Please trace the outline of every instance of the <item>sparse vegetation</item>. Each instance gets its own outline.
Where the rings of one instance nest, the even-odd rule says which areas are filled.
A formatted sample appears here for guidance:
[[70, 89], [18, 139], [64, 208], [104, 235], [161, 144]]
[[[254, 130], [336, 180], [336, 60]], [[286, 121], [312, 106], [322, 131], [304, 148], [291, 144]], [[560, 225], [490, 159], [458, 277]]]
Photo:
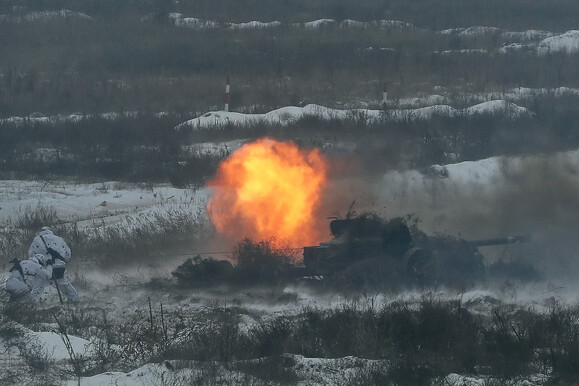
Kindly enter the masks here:
[[[88, 113], [139, 111], [204, 112], [220, 105], [225, 74], [233, 73], [236, 87], [231, 100], [233, 106], [294, 105], [304, 100], [331, 105], [356, 99], [379, 102], [382, 81], [391, 83], [391, 96], [398, 97], [412, 95], [425, 85], [450, 87], [465, 86], [479, 90], [521, 86], [536, 87], [578, 84], [572, 69], [577, 67], [577, 55], [553, 55], [538, 57], [525, 53], [498, 56], [477, 52], [442, 55], [445, 50], [475, 49], [496, 50], [513, 39], [492, 30], [482, 35], [437, 34], [433, 31], [458, 27], [491, 26], [519, 31], [542, 29], [562, 33], [577, 26], [571, 15], [578, 14], [578, 6], [570, 0], [551, 2], [492, 1], [479, 6], [454, 0], [440, 0], [409, 5], [401, 0], [386, 4], [368, 0], [354, 5], [344, 1], [334, 4], [323, 1], [271, 4], [256, 2], [241, 8], [235, 1], [200, 4], [190, 2], [148, 2], [115, 4], [92, 2], [59, 1], [53, 4], [28, 2], [25, 7], [15, 0], [4, 3], [0, 12], [8, 17], [0, 26], [5, 54], [0, 61], [2, 74], [0, 116], [21, 116], [40, 111], [45, 114], [82, 111]], [[411, 23], [416, 27], [378, 26], [367, 28], [343, 28], [336, 24], [310, 29], [292, 25], [332, 17], [338, 22], [348, 19], [364, 21], [394, 20]], [[177, 27], [167, 16], [171, 12], [218, 23], [223, 27], [197, 30]], [[266, 31], [225, 28], [227, 22], [247, 22], [252, 20], [270, 21], [280, 20], [284, 25]], [[41, 21], [25, 22], [27, 13], [64, 10], [82, 13], [88, 17], [56, 17]], [[163, 3], [162, 12], [150, 3]]]
[[30, 241], [42, 226], [48, 226], [68, 241], [74, 250], [75, 256], [79, 256], [101, 267], [113, 268], [119, 265], [156, 259], [158, 253], [179, 252], [195, 243], [205, 239], [211, 231], [200, 209], [185, 201], [178, 206], [165, 205], [150, 215], [129, 219], [127, 224], [110, 225], [99, 219], [93, 219], [90, 227], [79, 227], [78, 221], [59, 218], [53, 208], [39, 204], [35, 207], [22, 208], [17, 218], [11, 223], [13, 230], [8, 236], [0, 238], [0, 259], [6, 262], [16, 257], [26, 256]]
[[[55, 3], [9, 1], [0, 7], [3, 56], [0, 60], [0, 117], [23, 116], [20, 122], [0, 122], [0, 175], [4, 178], [64, 178], [172, 183], [176, 186], [201, 186], [214, 172], [221, 157], [190, 154], [186, 146], [190, 143], [254, 138], [266, 135], [282, 139], [299, 138], [305, 145], [351, 139], [367, 168], [418, 167], [434, 163], [478, 159], [499, 154], [511, 154], [568, 149], [579, 145], [577, 96], [549, 93], [517, 101], [536, 115], [515, 121], [500, 116], [438, 117], [422, 122], [368, 122], [362, 114], [353, 114], [347, 122], [305, 119], [285, 128], [263, 123], [193, 133], [173, 130], [177, 124], [211, 110], [222, 109], [224, 75], [232, 73], [231, 109], [243, 112], [265, 112], [281, 106], [314, 103], [341, 108], [367, 107], [380, 109], [383, 82], [389, 83], [388, 96], [393, 108], [401, 98], [440, 93], [450, 98], [452, 105], [460, 109], [482, 100], [470, 93], [502, 93], [516, 87], [543, 88], [578, 87], [577, 54], [557, 52], [541, 55], [525, 51], [496, 55], [502, 46], [524, 39], [492, 29], [476, 34], [435, 32], [451, 27], [494, 26], [513, 32], [543, 29], [558, 33], [575, 27], [572, 17], [579, 6], [567, 0], [553, 2], [509, 0], [480, 6], [455, 0], [441, 0], [412, 4], [399, 0], [386, 4], [371, 0], [354, 5], [343, 1], [330, 6], [323, 0], [261, 6], [259, 1], [240, 8], [235, 2], [203, 3], [156, 1], [139, 4], [60, 1]], [[410, 26], [343, 27], [336, 23], [313, 29], [294, 24], [333, 16], [337, 20], [396, 20], [415, 24]], [[222, 27], [199, 30], [174, 26], [167, 16], [171, 12], [218, 22]], [[226, 22], [260, 20], [281, 20], [282, 26], [264, 30], [225, 28]], [[25, 21], [30, 13], [65, 9], [88, 16], [79, 19], [72, 16]], [[29, 117], [55, 116], [79, 113], [79, 119], [43, 122]]]
[[276, 244], [276, 240], [271, 239], [269, 240], [255, 241], [249, 238], [246, 238], [238, 243], [233, 252], [233, 259], [236, 263], [236, 275], [233, 277], [235, 282], [248, 284], [249, 283], [278, 284], [287, 279], [289, 271], [298, 258], [298, 250]]
[[[576, 28], [579, 3], [575, 0], [515, 0], [347, 1], [301, 0], [274, 2], [246, 1], [6, 0], [0, 7], [0, 179], [118, 181], [149, 184], [168, 183], [175, 187], [195, 189], [204, 185], [227, 154], [198, 154], [190, 145], [267, 136], [322, 148], [328, 157], [342, 157], [336, 143], [353, 143], [350, 151], [369, 174], [505, 155], [558, 151], [579, 148], [579, 96], [557, 88], [579, 88], [577, 52], [550, 52], [540, 56], [532, 49], [498, 52], [532, 31], [544, 37]], [[481, 314], [460, 300], [443, 300], [428, 292], [418, 303], [402, 300], [377, 304], [372, 297], [327, 308], [313, 306], [266, 316], [243, 306], [243, 294], [235, 293], [225, 304], [163, 305], [164, 297], [154, 297], [118, 316], [109, 309], [86, 304], [61, 308], [58, 320], [73, 334], [91, 341], [94, 357], [60, 364], [26, 337], [27, 330], [53, 329], [53, 313], [26, 305], [10, 303], [1, 292], [0, 340], [7, 349], [0, 383], [58, 385], [64, 373], [80, 378], [109, 371], [128, 371], [153, 361], [162, 364], [163, 385], [232, 383], [219, 373], [223, 368], [240, 373], [239, 384], [294, 384], [300, 381], [299, 356], [323, 358], [351, 357], [352, 362], [373, 360], [373, 366], [358, 365], [344, 384], [444, 384], [449, 373], [478, 375], [488, 385], [513, 383], [518, 377], [541, 372], [549, 385], [579, 383], [579, 307], [554, 303], [546, 310], [498, 303]], [[48, 225], [70, 242], [75, 255], [105, 267], [155, 261], [159, 252], [187, 250], [210, 232], [202, 215], [190, 206], [170, 207], [113, 227], [95, 219], [89, 227], [80, 226], [80, 219], [61, 219], [51, 206], [25, 207], [0, 236], [0, 262], [23, 256], [38, 227]], [[179, 284], [154, 279], [146, 289], [174, 296], [183, 284], [205, 286], [228, 280], [233, 289], [258, 283], [272, 285], [270, 303], [293, 302], [298, 295], [280, 296], [280, 287], [295, 256], [272, 240], [243, 239], [234, 251], [235, 271], [218, 261], [197, 256], [185, 262], [191, 276], [178, 277]], [[231, 110], [259, 114], [282, 106], [314, 103], [352, 111], [347, 119], [305, 118], [283, 127], [262, 121], [244, 125], [227, 124], [194, 131], [174, 129], [178, 124], [211, 110], [221, 110], [226, 73], [232, 76]], [[393, 108], [422, 107], [404, 98], [437, 94], [458, 110], [489, 99], [510, 99], [533, 113], [514, 120], [501, 114], [437, 116], [426, 120], [390, 120]], [[480, 260], [464, 259], [471, 252], [457, 247], [444, 255], [455, 269], [445, 270], [445, 280], [469, 287], [471, 277], [463, 273], [479, 273]], [[522, 260], [501, 260], [486, 268], [492, 277], [534, 281], [540, 275]], [[217, 28], [197, 29], [176, 26], [173, 13], [217, 23]], [[389, 103], [382, 119], [371, 120], [356, 108], [381, 109], [382, 85], [387, 82]], [[371, 266], [343, 275], [336, 287], [373, 274], [384, 281], [383, 273]], [[228, 28], [228, 23], [280, 20], [280, 26], [263, 29]], [[442, 30], [472, 26], [498, 27], [474, 34]], [[508, 91], [515, 88], [545, 89], [540, 93], [513, 97]], [[113, 284], [130, 294], [134, 289], [120, 272]], [[396, 22], [348, 28], [348, 20]], [[303, 23], [323, 18], [335, 19], [318, 28], [307, 28]], [[441, 237], [431, 241], [439, 246], [456, 245], [457, 240]], [[173, 375], [173, 369], [198, 368], [196, 373]], [[85, 280], [81, 287], [89, 292], [95, 284]]]
[[[214, 174], [220, 162], [228, 153], [200, 154], [191, 150], [190, 144], [205, 142], [222, 142], [240, 139], [248, 140], [266, 136], [283, 140], [293, 140], [303, 146], [319, 146], [331, 157], [340, 157], [340, 151], [330, 146], [338, 142], [349, 142], [353, 144], [353, 152], [368, 173], [379, 173], [392, 168], [421, 168], [434, 164], [441, 164], [480, 159], [500, 155], [512, 155], [567, 150], [579, 146], [577, 95], [557, 96], [550, 93], [542, 97], [533, 98], [522, 104], [532, 110], [534, 115], [515, 120], [499, 115], [483, 115], [447, 117], [435, 116], [430, 119], [396, 122], [384, 120], [365, 120], [355, 116], [345, 120], [308, 117], [284, 127], [270, 123], [263, 122], [197, 130], [174, 130], [178, 118], [159, 118], [144, 115], [134, 118], [120, 118], [115, 120], [87, 119], [74, 123], [41, 124], [16, 128], [9, 123], [0, 123], [0, 147], [6, 145], [0, 165], [0, 176], [7, 178], [71, 179], [89, 181], [111, 180], [148, 183], [170, 183], [176, 187], [201, 187]], [[39, 129], [46, 133], [40, 142], [35, 134]]]
[[[92, 340], [97, 356], [83, 363], [82, 376], [108, 371], [120, 371], [153, 361], [168, 361], [179, 367], [225, 366], [275, 384], [299, 380], [300, 376], [295, 367], [295, 355], [310, 358], [337, 358], [350, 356], [378, 361], [366, 372], [359, 373], [354, 379], [379, 380], [384, 384], [406, 383], [410, 380], [416, 384], [430, 384], [452, 373], [467, 374], [504, 382], [539, 372], [547, 374], [551, 382], [573, 383], [579, 379], [576, 363], [577, 332], [579, 328], [579, 308], [555, 303], [545, 313], [526, 306], [496, 305], [488, 315], [474, 312], [459, 300], [444, 300], [431, 293], [425, 293], [418, 304], [400, 300], [379, 306], [373, 298], [355, 301], [331, 308], [306, 307], [292, 313], [263, 318], [240, 306], [216, 305], [187, 310], [164, 308], [162, 304], [152, 302], [121, 320], [112, 320], [105, 312], [86, 306], [69, 310], [60, 316], [61, 324], [70, 326], [75, 335]], [[45, 372], [51, 359], [43, 355], [31, 345], [25, 349], [27, 364], [37, 372]], [[46, 314], [39, 319], [47, 322], [51, 315]], [[203, 372], [211, 380], [211, 372]]]

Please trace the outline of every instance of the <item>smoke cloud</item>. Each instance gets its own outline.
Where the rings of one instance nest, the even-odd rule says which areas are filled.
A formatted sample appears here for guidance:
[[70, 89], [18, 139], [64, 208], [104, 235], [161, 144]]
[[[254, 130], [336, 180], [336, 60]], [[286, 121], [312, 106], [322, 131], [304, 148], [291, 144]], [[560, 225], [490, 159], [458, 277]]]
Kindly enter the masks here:
[[548, 277], [560, 277], [574, 274], [579, 267], [579, 236], [579, 152], [562, 153], [511, 158], [497, 157], [484, 160], [430, 168], [422, 171], [391, 171], [377, 179], [363, 173], [354, 162], [340, 170], [344, 174], [337, 173], [332, 181], [331, 190], [325, 197], [326, 208], [343, 208], [343, 216], [351, 202], [356, 201], [355, 209], [359, 212], [372, 211], [385, 217], [404, 216], [410, 215], [419, 220], [419, 227], [428, 234], [444, 234], [469, 239], [491, 238], [524, 234], [532, 236], [532, 242], [517, 246], [485, 247], [482, 251], [489, 259], [508, 258], [518, 258], [532, 264]]

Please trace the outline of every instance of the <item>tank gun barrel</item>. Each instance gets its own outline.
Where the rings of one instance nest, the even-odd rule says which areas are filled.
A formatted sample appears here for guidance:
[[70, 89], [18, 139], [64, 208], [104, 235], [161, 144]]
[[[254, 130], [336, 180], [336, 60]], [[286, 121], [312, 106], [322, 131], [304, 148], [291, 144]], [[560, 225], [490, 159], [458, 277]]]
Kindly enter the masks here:
[[531, 238], [529, 235], [515, 235], [517, 236], [512, 236], [496, 238], [485, 239], [473, 240], [468, 241], [469, 244], [475, 247], [488, 246], [525, 243], [529, 242]]

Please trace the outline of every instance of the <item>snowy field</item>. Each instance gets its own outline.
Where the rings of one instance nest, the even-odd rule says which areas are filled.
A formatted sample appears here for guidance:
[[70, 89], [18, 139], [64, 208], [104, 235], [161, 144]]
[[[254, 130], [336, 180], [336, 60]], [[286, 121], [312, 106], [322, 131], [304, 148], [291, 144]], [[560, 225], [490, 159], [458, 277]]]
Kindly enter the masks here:
[[[572, 64], [579, 53], [579, 30], [570, 23], [541, 23], [537, 29], [514, 14], [493, 26], [472, 15], [475, 25], [457, 24], [451, 12], [440, 11], [448, 21], [433, 21], [433, 29], [398, 20], [393, 2], [383, 14], [340, 19], [294, 16], [236, 23], [214, 18], [210, 7], [195, 17], [187, 3], [155, 1], [155, 13], [142, 16], [137, 24], [161, 23], [156, 36], [145, 34], [128, 48], [114, 31], [94, 36], [109, 11], [120, 15], [114, 23], [131, 38], [131, 24], [122, 5], [104, 12], [98, 4], [51, 11], [37, 11], [31, 3], [0, 7], [0, 26], [18, 43], [29, 26], [63, 35], [34, 36], [35, 48], [22, 45], [0, 71], [6, 93], [0, 125], [12, 134], [31, 127], [39, 131], [94, 124], [147, 119], [141, 108], [159, 118], [171, 118], [168, 130], [182, 138], [236, 138], [229, 141], [179, 144], [187, 155], [223, 160], [251, 141], [235, 129], [269, 127], [294, 130], [301, 122], [323, 122], [330, 135], [314, 139], [332, 166], [317, 216], [323, 222], [369, 212], [386, 219], [401, 216], [427, 235], [475, 240], [524, 235], [529, 243], [478, 247], [485, 260], [485, 274], [446, 285], [408, 275], [407, 256], [383, 266], [356, 264], [333, 277], [308, 276], [262, 283], [277, 268], [259, 267], [256, 283], [223, 283], [188, 287], [171, 274], [191, 256], [235, 260], [235, 239], [211, 224], [207, 206], [215, 192], [210, 187], [178, 188], [170, 184], [64, 181], [0, 180], [0, 245], [12, 252], [30, 230], [21, 217], [44, 211], [56, 213], [59, 224], [79, 231], [66, 272], [81, 297], [79, 303], [62, 302], [55, 287], [48, 286], [39, 305], [15, 304], [0, 289], [0, 385], [52, 386], [157, 385], [383, 385], [428, 384], [450, 386], [530, 386], [579, 383], [579, 238], [579, 149], [550, 153], [503, 156], [453, 163], [475, 153], [442, 134], [437, 138], [449, 145], [435, 165], [413, 160], [421, 169], [388, 169], [377, 160], [353, 159], [365, 154], [364, 143], [332, 137], [330, 125], [381, 128], [454, 124], [494, 125], [492, 134], [513, 128], [538, 131], [558, 129], [574, 141], [576, 136], [563, 128], [577, 115], [573, 106], [579, 93]], [[211, 78], [231, 70], [233, 111], [222, 111], [209, 92]], [[320, 37], [344, 55], [335, 62], [331, 53], [305, 64], [295, 59], [309, 52], [307, 39]], [[361, 290], [348, 281], [366, 280], [368, 266], [384, 282], [417, 279], [398, 293], [395, 285]], [[212, 50], [221, 58], [236, 57], [235, 68], [210, 66]], [[0, 285], [3, 289], [9, 272], [8, 252], [0, 262]], [[213, 50], [210, 39], [237, 35], [220, 50]], [[30, 156], [60, 155], [60, 149], [41, 146]], [[70, 56], [61, 70], [49, 47]], [[97, 237], [117, 228], [130, 231], [119, 238]], [[254, 67], [261, 56], [279, 68]], [[38, 50], [44, 59], [22, 66]], [[307, 89], [301, 89], [302, 68], [307, 70]], [[278, 89], [285, 97], [262, 101]], [[522, 279], [529, 265], [539, 275]], [[563, 136], [555, 144], [539, 148], [564, 148]], [[501, 271], [492, 263], [515, 263]], [[98, 45], [77, 46], [87, 37]], [[455, 268], [440, 264], [436, 273]], [[473, 147], [483, 142], [462, 138]], [[236, 46], [251, 48], [241, 56]], [[268, 207], [260, 210], [276, 221]], [[404, 153], [398, 165], [409, 164]], [[167, 228], [159, 219], [172, 218]], [[481, 154], [504, 154], [490, 149]], [[363, 69], [359, 78], [348, 75]], [[225, 212], [234, 212], [228, 200]]]
[[[532, 235], [532, 242], [524, 246], [484, 248], [483, 253], [490, 260], [510, 254], [527, 257], [548, 276], [548, 280], [522, 286], [487, 284], [464, 293], [435, 289], [436, 297], [447, 300], [460, 299], [474, 313], [489, 314], [497, 304], [511, 304], [546, 312], [555, 303], [573, 306], [577, 301], [577, 289], [573, 282], [577, 268], [577, 242], [573, 231], [579, 227], [572, 210], [579, 209], [579, 150], [565, 153], [532, 155], [511, 158], [499, 157], [447, 165], [433, 165], [423, 170], [393, 170], [376, 179], [348, 176], [332, 182], [334, 189], [349, 192], [348, 201], [356, 200], [358, 211], [370, 210], [389, 217], [411, 215], [420, 220], [420, 228], [428, 234], [442, 233], [467, 239], [491, 238], [521, 234]], [[242, 310], [240, 330], [254, 328], [259, 322], [280, 315], [294, 315], [308, 307], [331, 309], [353, 301], [338, 294], [320, 294], [298, 285], [274, 290], [249, 290], [235, 293], [225, 290], [207, 291], [179, 289], [174, 286], [157, 288], [148, 285], [155, 280], [173, 280], [170, 273], [190, 255], [175, 256], [156, 265], [149, 263], [126, 270], [104, 273], [73, 253], [73, 259], [67, 270], [78, 286], [82, 301], [81, 306], [59, 306], [54, 287], [48, 289], [42, 309], [61, 317], [84, 309], [100, 310], [113, 320], [120, 321], [161, 305], [168, 312], [194, 312], [209, 307], [233, 305]], [[180, 189], [169, 186], [145, 186], [111, 181], [89, 184], [53, 181], [49, 182], [6, 180], [0, 182], [0, 237], [10, 238], [11, 224], [26, 211], [40, 206], [54, 209], [60, 219], [90, 228], [97, 221], [101, 224], [129, 226], [141, 217], [178, 210], [203, 211], [210, 193], [208, 189]], [[192, 379], [209, 379], [220, 384], [245, 384], [256, 381], [251, 375], [219, 363], [208, 369], [205, 362], [164, 361], [145, 364], [128, 372], [107, 372], [80, 379], [80, 385], [130, 385], [185, 384]], [[354, 381], [377, 366], [385, 366], [388, 362], [350, 357], [326, 359], [285, 354], [285, 359], [302, 385], [340, 384], [347, 380]], [[282, 124], [309, 114], [330, 118], [344, 118], [349, 112], [316, 106], [288, 107], [261, 115], [213, 112], [183, 124], [194, 128], [263, 119]], [[55, 322], [30, 330], [22, 327], [28, 347], [34, 347], [62, 370], [61, 380], [66, 386], [79, 384], [71, 372], [71, 353]], [[479, 113], [514, 112], [513, 117], [530, 112], [505, 101], [491, 101], [465, 109], [470, 114]], [[70, 334], [69, 338], [74, 356], [87, 359], [98, 357], [99, 338], [87, 340]], [[424, 293], [381, 294], [370, 299], [376, 306], [402, 301], [417, 305]], [[4, 342], [0, 346], [0, 366], [9, 369], [19, 368], [19, 349]], [[196, 144], [193, 150], [203, 154], [237, 150], [245, 141]], [[484, 385], [488, 380], [450, 373], [444, 380], [448, 385]], [[453, 114], [453, 108], [436, 106], [411, 110], [413, 116], [427, 118], [433, 109]], [[520, 379], [519, 385], [544, 384], [545, 375], [535, 374]], [[365, 111], [367, 118], [379, 117], [380, 112]], [[2, 285], [9, 267], [5, 266], [0, 281]], [[215, 250], [224, 250], [215, 244]]]
[[[545, 261], [536, 255], [537, 262], [554, 276], [569, 267], [569, 259], [576, 257], [574, 241], [562, 229], [576, 226], [573, 216], [561, 216], [561, 206], [572, 205], [567, 195], [545, 197], [537, 191], [576, 193], [579, 186], [577, 170], [579, 152], [511, 158], [499, 157], [447, 165], [434, 165], [427, 170], [390, 171], [380, 181], [348, 181], [359, 189], [352, 191], [363, 208], [372, 209], [383, 208], [389, 215], [404, 215], [410, 212], [422, 221], [421, 226], [427, 232], [443, 231], [455, 235], [463, 229], [465, 238], [495, 237], [517, 233], [533, 233], [536, 243], [530, 248], [544, 253], [545, 238], [560, 235], [561, 262]], [[76, 256], [69, 269], [74, 278], [83, 278], [84, 286], [79, 286], [83, 304], [90, 304], [91, 309], [102, 309], [113, 319], [121, 320], [132, 313], [146, 310], [152, 298], [156, 308], [160, 303], [168, 311], [197, 309], [217, 304], [234, 304], [245, 311], [241, 321], [251, 327], [261, 318], [276, 315], [297, 313], [305, 307], [329, 308], [352, 301], [339, 295], [319, 295], [299, 287], [278, 288], [276, 293], [252, 291], [238, 293], [149, 288], [146, 284], [154, 278], [171, 279], [170, 270], [184, 260], [185, 255], [162, 270], [152, 270], [144, 266], [132, 272], [105, 275], [88, 266], [83, 266], [82, 259]], [[1, 237], [9, 237], [11, 230], [9, 225], [23, 210], [41, 205], [55, 209], [61, 218], [89, 226], [95, 218], [110, 224], [128, 223], [139, 216], [146, 216], [168, 206], [203, 208], [209, 194], [208, 190], [179, 189], [167, 186], [148, 187], [112, 182], [86, 184], [0, 180], [0, 213]], [[498, 303], [527, 305], [546, 310], [554, 301], [572, 305], [577, 301], [575, 287], [552, 280], [523, 287], [483, 287], [466, 293], [438, 290], [437, 295], [444, 299], [461, 299], [473, 312], [488, 313]], [[188, 380], [207, 376], [206, 363], [180, 368], [178, 361], [146, 364], [129, 372], [108, 372], [81, 379], [80, 385], [133, 385], [182, 384]], [[311, 358], [287, 354], [287, 360], [304, 385], [338, 384], [345, 379], [355, 380], [361, 372], [368, 371], [382, 362], [351, 357], [332, 359]], [[24, 335], [62, 369], [70, 368], [71, 357], [56, 324], [52, 323], [36, 331], [26, 330]], [[222, 363], [211, 370], [214, 382], [226, 384], [245, 384], [252, 376], [230, 369]], [[69, 336], [74, 354], [86, 358], [96, 355], [96, 341]], [[421, 293], [406, 293], [397, 295], [381, 295], [371, 299], [378, 304], [388, 304], [397, 301], [419, 302]], [[0, 347], [0, 366], [12, 367], [19, 362], [16, 347]], [[484, 385], [485, 380], [450, 373], [445, 381], [450, 385]], [[54, 289], [49, 288], [44, 306], [46, 310], [60, 309]], [[521, 380], [520, 385], [542, 384], [544, 376], [534, 375]], [[75, 385], [79, 382], [69, 374], [64, 384]], [[525, 221], [508, 221], [513, 216], [526, 216]], [[217, 144], [207, 145], [205, 149], [220, 149]], [[571, 256], [563, 256], [569, 250], [573, 251]], [[287, 297], [293, 300], [289, 302], [279, 300]], [[0, 277], [3, 283], [6, 271]]]

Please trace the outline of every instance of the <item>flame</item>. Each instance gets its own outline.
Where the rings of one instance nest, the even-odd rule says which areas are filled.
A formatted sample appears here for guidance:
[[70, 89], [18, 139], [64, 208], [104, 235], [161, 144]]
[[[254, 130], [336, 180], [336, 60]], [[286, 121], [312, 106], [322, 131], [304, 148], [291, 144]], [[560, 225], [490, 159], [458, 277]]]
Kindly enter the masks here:
[[246, 144], [233, 153], [219, 165], [216, 175], [207, 185], [213, 190], [207, 206], [210, 218], [218, 232], [238, 240], [244, 237], [250, 237], [262, 239], [274, 238], [288, 243], [293, 246], [316, 244], [323, 241], [326, 230], [318, 223], [316, 214], [327, 179], [327, 168], [325, 159], [318, 149], [309, 151], [300, 149], [292, 142], [279, 142], [270, 138], [263, 138], [252, 143]]

